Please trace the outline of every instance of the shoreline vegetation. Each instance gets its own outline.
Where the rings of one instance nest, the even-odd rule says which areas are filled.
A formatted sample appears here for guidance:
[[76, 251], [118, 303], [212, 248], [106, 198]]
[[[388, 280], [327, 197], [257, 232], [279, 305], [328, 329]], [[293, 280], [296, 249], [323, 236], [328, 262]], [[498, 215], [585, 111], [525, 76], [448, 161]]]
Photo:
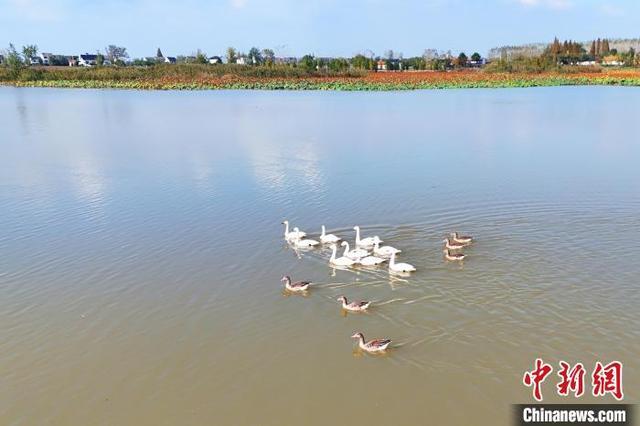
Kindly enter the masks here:
[[[636, 55], [634, 47], [599, 38], [588, 44], [567, 40], [561, 43], [557, 38], [538, 53], [506, 47], [499, 50], [500, 57], [484, 58], [476, 51], [469, 57], [462, 51], [458, 56], [428, 48], [423, 55], [407, 58], [390, 50], [380, 57], [357, 55], [351, 58], [325, 58], [306, 55], [301, 58], [280, 58], [270, 49], [252, 48], [248, 54], [239, 53], [233, 47], [227, 48], [226, 63], [221, 56], [208, 56], [199, 50], [194, 56], [165, 57], [159, 48], [155, 57], [129, 59], [125, 47], [109, 45], [103, 53], [69, 56], [41, 53], [37, 57], [38, 45], [23, 45], [21, 54], [12, 43], [0, 56], [0, 85], [23, 87], [98, 88], [154, 90], [204, 90], [227, 89], [374, 91], [430, 89], [533, 87], [544, 86], [601, 85], [640, 86], [640, 55]], [[627, 51], [617, 51], [626, 47]]]
[[353, 70], [342, 72], [327, 72], [307, 71], [286, 66], [260, 67], [229, 65], [184, 64], [180, 65], [156, 65], [152, 67], [104, 67], [82, 68], [60, 67], [31, 67], [12, 77], [6, 70], [0, 69], [0, 85], [24, 87], [77, 88], [100, 88], [154, 90], [207, 90], [230, 89], [286, 90], [384, 91], [395, 90], [474, 88], [502, 88], [581, 85], [603, 85], [640, 86], [640, 69], [634, 68], [607, 69], [591, 67], [587, 69], [575, 67], [540, 72], [520, 71], [463, 70], [431, 71], [378, 72], [362, 70]]

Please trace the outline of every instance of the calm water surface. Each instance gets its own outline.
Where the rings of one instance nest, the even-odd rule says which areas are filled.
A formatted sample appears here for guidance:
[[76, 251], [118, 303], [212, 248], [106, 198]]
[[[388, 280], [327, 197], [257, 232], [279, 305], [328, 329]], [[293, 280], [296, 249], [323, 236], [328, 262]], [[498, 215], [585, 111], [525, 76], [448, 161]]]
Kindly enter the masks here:
[[[522, 375], [538, 356], [555, 365], [560, 359], [584, 363], [590, 371], [595, 361], [623, 361], [626, 402], [638, 403], [640, 336], [640, 139], [638, 132], [639, 88], [576, 87], [505, 90], [420, 91], [400, 93], [204, 92], [189, 93], [0, 88], [0, 423], [21, 425], [326, 424], [509, 424], [512, 403], [532, 402], [531, 390], [521, 384]], [[317, 237], [321, 225], [353, 241], [352, 225], [361, 224], [365, 236], [377, 235], [403, 251], [400, 259], [419, 268], [410, 278], [392, 277], [383, 270], [333, 271], [327, 264], [327, 250], [296, 253], [283, 243], [281, 220], [286, 219]], [[478, 238], [462, 265], [442, 261], [442, 236], [455, 229]], [[396, 346], [384, 357], [365, 356], [354, 350], [350, 334], [392, 338]], [[378, 302], [367, 315], [342, 315], [335, 299], [341, 294]], [[318, 283], [307, 297], [284, 295], [279, 280], [284, 273]], [[544, 383], [545, 401], [554, 402], [555, 376]]]

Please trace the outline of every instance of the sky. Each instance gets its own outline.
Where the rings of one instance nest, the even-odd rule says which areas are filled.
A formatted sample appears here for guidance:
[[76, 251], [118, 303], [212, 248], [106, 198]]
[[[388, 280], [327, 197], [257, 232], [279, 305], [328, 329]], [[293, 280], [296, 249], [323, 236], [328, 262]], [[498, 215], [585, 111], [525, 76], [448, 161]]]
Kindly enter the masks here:
[[427, 48], [485, 54], [492, 47], [537, 42], [549, 42], [556, 36], [561, 39], [588, 40], [596, 37], [625, 38], [640, 38], [640, 0], [304, 0], [93, 0], [0, 0], [0, 50], [11, 42], [18, 46], [35, 43], [41, 51], [62, 54], [92, 53], [112, 44], [126, 47], [131, 57], [154, 56], [159, 46], [166, 56], [188, 55], [200, 49], [210, 55], [223, 55], [229, 45], [245, 53], [253, 46], [273, 49], [278, 56], [300, 56], [309, 53], [319, 56], [351, 56], [358, 53], [381, 55], [390, 49], [407, 57], [421, 54]]

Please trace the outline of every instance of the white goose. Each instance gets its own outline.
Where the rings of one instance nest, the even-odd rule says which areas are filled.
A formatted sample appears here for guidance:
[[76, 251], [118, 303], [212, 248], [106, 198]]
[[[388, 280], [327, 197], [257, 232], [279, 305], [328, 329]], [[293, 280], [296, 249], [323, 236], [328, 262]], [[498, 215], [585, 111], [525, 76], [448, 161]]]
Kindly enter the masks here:
[[386, 259], [374, 256], [365, 256], [367, 257], [357, 259], [357, 263], [358, 263], [364, 266], [375, 266], [380, 264], [386, 261]]
[[368, 256], [369, 254], [368, 250], [357, 248], [351, 251], [350, 248], [349, 244], [347, 241], [343, 241], [340, 245], [345, 247], [345, 249], [343, 255], [344, 256], [353, 260]]
[[[367, 249], [371, 249], [374, 245], [375, 237], [369, 237], [362, 239], [360, 239], [360, 227], [355, 225], [353, 229], [356, 231], [356, 240], [355, 238], [356, 247], [366, 248]], [[379, 241], [382, 242], [382, 240]]]
[[289, 224], [288, 220], [286, 220], [281, 223], [286, 226], [285, 227], [284, 236], [285, 240], [290, 241], [294, 240], [299, 238], [300, 239], [304, 238], [307, 234], [305, 232], [299, 231], [299, 229], [294, 227], [294, 231], [290, 232], [289, 231]]
[[333, 234], [326, 234], [326, 229], [324, 225], [322, 225], [322, 233], [320, 237], [320, 242], [324, 244], [334, 244], [341, 240], [340, 239], [339, 237]]
[[391, 257], [389, 265], [389, 270], [393, 272], [411, 272], [416, 271], [416, 269], [413, 265], [406, 263], [395, 263], [395, 253], [390, 256]]
[[[297, 237], [299, 238], [295, 238], [290, 242], [293, 244], [297, 247], [300, 248], [309, 248], [314, 247], [320, 244], [318, 241], [311, 239], [304, 239]], [[298, 228], [294, 228], [294, 232], [299, 232]]]
[[344, 256], [337, 258], [336, 259], [337, 248], [334, 244], [332, 247], [332, 254], [329, 260], [330, 265], [337, 266], [352, 266], [356, 263], [355, 261]]
[[396, 254], [401, 252], [401, 250], [395, 248], [390, 246], [384, 246], [380, 247], [379, 245], [382, 241], [376, 236], [375, 238], [374, 236], [374, 246], [373, 251], [376, 255], [384, 257], [389, 257], [393, 254], [395, 253]]

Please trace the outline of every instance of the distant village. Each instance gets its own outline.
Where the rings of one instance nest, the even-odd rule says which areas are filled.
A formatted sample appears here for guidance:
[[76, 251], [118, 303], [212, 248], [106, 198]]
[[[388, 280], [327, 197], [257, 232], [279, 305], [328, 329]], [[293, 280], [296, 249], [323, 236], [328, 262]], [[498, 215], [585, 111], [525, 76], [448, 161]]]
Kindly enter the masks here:
[[379, 57], [372, 53], [356, 55], [352, 58], [332, 57], [318, 57], [311, 55], [300, 57], [286, 57], [276, 56], [272, 50], [253, 48], [247, 53], [242, 53], [231, 47], [227, 49], [226, 54], [209, 56], [199, 50], [188, 56], [165, 56], [159, 47], [154, 56], [131, 59], [124, 47], [109, 45], [103, 52], [68, 55], [39, 52], [36, 45], [23, 46], [21, 53], [10, 44], [10, 49], [0, 54], [0, 65], [6, 62], [8, 55], [18, 56], [24, 64], [34, 66], [58, 66], [81, 67], [116, 66], [148, 66], [160, 64], [199, 64], [278, 65], [286, 65], [314, 70], [344, 71], [352, 68], [381, 71], [444, 70], [464, 68], [481, 68], [493, 62], [532, 58], [545, 58], [555, 65], [594, 66], [622, 67], [640, 65], [640, 55], [635, 55], [636, 48], [640, 46], [640, 40], [618, 40], [611, 42], [606, 39], [599, 39], [584, 43], [569, 41], [560, 42], [557, 38], [552, 43], [517, 46], [507, 46], [490, 50], [487, 58], [476, 52], [469, 57], [463, 52], [455, 55], [449, 51], [445, 52], [427, 48], [421, 56], [404, 58], [402, 54], [389, 50]]
[[[311, 66], [317, 69], [326, 68], [335, 68], [346, 69], [354, 64], [359, 68], [372, 69], [378, 71], [403, 71], [417, 69], [415, 58], [403, 58], [401, 54], [397, 55], [392, 51], [386, 51], [384, 57], [357, 55], [353, 58], [319, 57], [308, 55], [301, 57], [288, 56], [284, 57], [275, 56], [269, 49], [259, 50], [254, 48], [247, 54], [236, 52], [234, 48], [229, 48], [225, 56], [214, 55], [210, 56], [200, 52], [187, 56], [165, 56], [159, 47], [155, 56], [131, 59], [127, 54], [125, 48], [113, 46], [112, 53], [85, 53], [77, 55], [65, 55], [42, 52], [37, 52], [37, 46], [30, 46], [23, 50], [24, 61], [29, 65], [36, 66], [59, 66], [82, 67], [111, 66], [147, 66], [161, 64], [207, 64], [268, 65]], [[438, 60], [445, 61], [454, 65], [464, 59], [464, 66], [478, 68], [487, 64], [487, 60], [475, 52], [469, 60], [464, 53], [455, 58], [450, 52], [438, 52], [434, 50], [426, 50], [422, 58], [425, 62], [429, 60]], [[4, 55], [0, 55], [0, 65], [5, 60]], [[31, 55], [29, 50], [35, 51]]]

